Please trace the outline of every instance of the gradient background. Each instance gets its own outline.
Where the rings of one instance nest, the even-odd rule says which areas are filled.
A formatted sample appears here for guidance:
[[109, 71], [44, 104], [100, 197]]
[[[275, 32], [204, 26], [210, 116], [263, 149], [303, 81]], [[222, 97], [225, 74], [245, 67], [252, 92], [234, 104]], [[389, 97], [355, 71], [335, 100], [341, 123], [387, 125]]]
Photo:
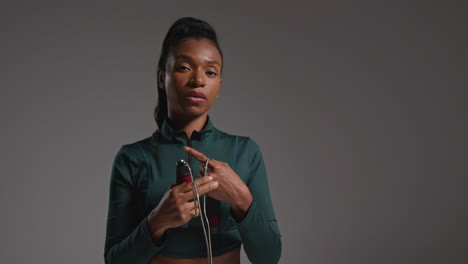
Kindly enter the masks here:
[[152, 113], [156, 102], [155, 69], [163, 38], [172, 23], [179, 17], [192, 16], [206, 20], [218, 32], [225, 59], [225, 72], [219, 100], [210, 113], [216, 127], [229, 133], [250, 136], [260, 144], [266, 161], [273, 201], [283, 238], [282, 263], [468, 263], [468, 153], [467, 10], [459, 3], [424, 1], [367, 1], [322, 1], [275, 3], [200, 1], [133, 1], [132, 6], [111, 2], [15, 1], [3, 4], [1, 11], [1, 147], [1, 225], [0, 254], [2, 263], [103, 263], [103, 257], [110, 173], [113, 159], [120, 146], [149, 136], [156, 128]]

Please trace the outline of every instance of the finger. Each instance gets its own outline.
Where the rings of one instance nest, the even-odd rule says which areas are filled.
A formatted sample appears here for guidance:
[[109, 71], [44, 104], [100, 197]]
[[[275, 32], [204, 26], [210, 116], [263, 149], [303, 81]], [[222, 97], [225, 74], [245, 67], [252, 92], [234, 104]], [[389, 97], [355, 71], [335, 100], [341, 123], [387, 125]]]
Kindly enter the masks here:
[[185, 145], [184, 149], [187, 153], [202, 163], [201, 165], [203, 168], [208, 160], [209, 160], [208, 166], [212, 168], [217, 168], [224, 163], [210, 158], [208, 158], [202, 153], [190, 147], [186, 146]]
[[[212, 181], [213, 179], [213, 177], [211, 176], [205, 176], [207, 177], [203, 177], [197, 178], [195, 181], [195, 185], [196, 183], [197, 187], [208, 183]], [[185, 193], [188, 192], [190, 192], [192, 189], [192, 182], [185, 182], [187, 183], [183, 183], [181, 187], [182, 188], [181, 191]]]
[[200, 209], [198, 205], [198, 203], [199, 202], [195, 201], [191, 204], [193, 204], [193, 208], [192, 210], [194, 217], [199, 216], [200, 214]]
[[[199, 197], [200, 196], [217, 188], [219, 184], [217, 181], [213, 180], [206, 183], [205, 183], [202, 185], [197, 185], [196, 189], [198, 193]], [[183, 195], [181, 199], [181, 201], [190, 202], [194, 199], [195, 195], [195, 193], [192, 189], [191, 186], [189, 190], [181, 195]]]
[[184, 215], [189, 217], [189, 218], [197, 216], [200, 214], [200, 210], [198, 207], [196, 202], [194, 201], [190, 201], [192, 202], [187, 202], [181, 205], [180, 206], [180, 212]]
[[[217, 188], [218, 186], [219, 185], [217, 181], [213, 180], [210, 181], [205, 183], [201, 185], [197, 185], [196, 188], [197, 191], [199, 196], [200, 196]], [[186, 202], [193, 200], [195, 196], [195, 192], [193, 191], [191, 183], [188, 183], [190, 187], [189, 186], [189, 191], [186, 192], [182, 194], [181, 201], [185, 201]], [[199, 179], [206, 178], [204, 177], [203, 177]], [[206, 177], [210, 177], [212, 176], [208, 176]]]
[[183, 148], [187, 153], [199, 161], [205, 164], [208, 159], [204, 154], [190, 147], [187, 146]]
[[200, 211], [198, 207], [194, 207], [190, 212], [190, 214], [194, 217], [198, 217], [200, 215]]
[[198, 190], [198, 194], [201, 195], [202, 195], [216, 189], [219, 185], [220, 184], [216, 181], [214, 180], [209, 183], [203, 185], [197, 188]]
[[191, 211], [195, 209], [193, 208], [198, 208], [198, 202], [195, 200], [191, 200], [193, 201], [188, 201], [181, 205], [182, 209], [185, 211]]

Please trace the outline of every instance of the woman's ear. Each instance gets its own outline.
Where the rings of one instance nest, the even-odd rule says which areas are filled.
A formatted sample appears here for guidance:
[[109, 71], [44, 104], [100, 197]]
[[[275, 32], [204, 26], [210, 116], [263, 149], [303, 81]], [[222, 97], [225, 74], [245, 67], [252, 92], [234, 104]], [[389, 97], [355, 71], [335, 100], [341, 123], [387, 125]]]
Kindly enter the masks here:
[[157, 73], [157, 77], [158, 87], [162, 88], [160, 89], [165, 89], [164, 82], [165, 84], [165, 70], [158, 68]]

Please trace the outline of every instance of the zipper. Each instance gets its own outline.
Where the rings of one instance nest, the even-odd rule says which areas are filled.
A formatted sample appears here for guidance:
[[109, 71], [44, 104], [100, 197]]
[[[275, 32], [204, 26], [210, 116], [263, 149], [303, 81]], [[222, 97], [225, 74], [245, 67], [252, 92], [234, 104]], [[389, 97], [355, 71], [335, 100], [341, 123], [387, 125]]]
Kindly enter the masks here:
[[[188, 160], [187, 158], [190, 168], [193, 170], [192, 161], [192, 156], [189, 154], [187, 154]], [[186, 133], [185, 136], [187, 140], [187, 146], [191, 148], [192, 148], [192, 145], [190, 137], [189, 139]], [[193, 171], [192, 172], [193, 175]]]

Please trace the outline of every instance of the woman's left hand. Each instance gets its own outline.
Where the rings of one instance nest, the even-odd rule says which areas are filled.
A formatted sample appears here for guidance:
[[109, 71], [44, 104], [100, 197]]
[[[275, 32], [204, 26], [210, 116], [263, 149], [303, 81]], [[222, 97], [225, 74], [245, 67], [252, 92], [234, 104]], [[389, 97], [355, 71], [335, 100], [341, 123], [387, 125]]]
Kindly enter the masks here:
[[[252, 202], [252, 196], [249, 189], [245, 184], [226, 162], [217, 161], [217, 160], [210, 159], [208, 164], [209, 168], [208, 172], [218, 183], [218, 188], [207, 193], [207, 195], [215, 199], [227, 202], [231, 207], [233, 215], [236, 221], [241, 221], [245, 216]], [[202, 153], [190, 147], [184, 147], [184, 150], [190, 155], [202, 163], [202, 165], [206, 164], [208, 158]]]

